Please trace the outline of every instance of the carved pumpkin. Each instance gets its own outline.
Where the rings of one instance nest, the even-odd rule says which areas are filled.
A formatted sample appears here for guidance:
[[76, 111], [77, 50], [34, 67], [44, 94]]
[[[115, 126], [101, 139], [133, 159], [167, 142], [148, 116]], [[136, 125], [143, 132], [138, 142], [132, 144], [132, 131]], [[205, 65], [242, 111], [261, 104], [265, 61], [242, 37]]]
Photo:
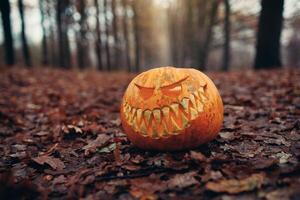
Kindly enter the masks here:
[[223, 118], [223, 106], [222, 101], [217, 89], [212, 81], [204, 74], [197, 70], [189, 68], [159, 67], [142, 73], [135, 77], [128, 86], [123, 98], [120, 111], [121, 115], [122, 125], [130, 141], [135, 145], [141, 148], [146, 149], [169, 151], [170, 150], [178, 150], [197, 147], [199, 145], [210, 141], [216, 137], [222, 124]]

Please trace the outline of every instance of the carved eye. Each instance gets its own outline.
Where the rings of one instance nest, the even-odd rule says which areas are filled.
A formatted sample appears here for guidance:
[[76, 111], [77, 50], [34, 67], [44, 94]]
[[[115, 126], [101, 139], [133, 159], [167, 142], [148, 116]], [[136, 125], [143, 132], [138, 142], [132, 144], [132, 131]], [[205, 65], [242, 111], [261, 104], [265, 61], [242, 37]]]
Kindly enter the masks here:
[[177, 85], [168, 86], [161, 89], [162, 93], [165, 95], [172, 97], [177, 97], [181, 92], [182, 88], [181, 84], [177, 84], [179, 85], [175, 84]]
[[135, 84], [139, 90], [139, 93], [144, 100], [148, 99], [149, 98], [153, 95], [154, 91], [154, 88], [151, 88], [140, 86], [136, 84]]

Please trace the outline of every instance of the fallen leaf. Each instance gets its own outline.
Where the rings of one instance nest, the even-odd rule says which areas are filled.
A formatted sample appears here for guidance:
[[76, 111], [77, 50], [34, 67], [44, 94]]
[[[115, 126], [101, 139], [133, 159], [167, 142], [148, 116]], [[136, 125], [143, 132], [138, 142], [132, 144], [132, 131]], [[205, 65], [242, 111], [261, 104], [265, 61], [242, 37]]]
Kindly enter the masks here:
[[32, 158], [33, 161], [41, 165], [47, 164], [52, 168], [55, 170], [61, 170], [65, 168], [65, 165], [64, 164], [60, 159], [52, 157], [53, 156], [44, 155], [43, 156], [35, 157], [37, 158]]
[[190, 154], [191, 158], [198, 161], [203, 162], [207, 160], [206, 156], [201, 153], [202, 152], [191, 151]]
[[115, 160], [115, 161], [117, 164], [118, 165], [122, 164], [122, 158], [120, 149], [118, 143], [114, 143], [116, 144], [116, 147], [113, 151], [114, 156]]
[[177, 187], [179, 188], [183, 188], [188, 187], [192, 185], [198, 184], [198, 182], [194, 177], [197, 173], [193, 171], [191, 172], [190, 172], [182, 174], [177, 174], [167, 182], [168, 187], [171, 188]]
[[226, 192], [232, 194], [236, 194], [241, 192], [250, 191], [251, 191], [257, 188], [260, 188], [264, 181], [265, 177], [265, 175], [261, 173], [259, 174], [254, 174], [244, 179], [239, 180], [235, 179], [223, 180], [216, 182], [208, 182], [205, 186], [206, 189], [209, 190], [216, 192]]
[[72, 129], [76, 132], [74, 133], [78, 133], [82, 134], [84, 132], [81, 130], [82, 129], [78, 127], [73, 125], [67, 125], [68, 130], [71, 131]]
[[115, 150], [116, 146], [116, 143], [113, 143], [109, 145], [98, 150], [99, 153], [109, 153]]
[[130, 194], [134, 197], [141, 200], [155, 200], [158, 198], [153, 194], [152, 194], [145, 190], [140, 188], [134, 188], [130, 190]]
[[221, 138], [226, 140], [229, 141], [233, 140], [237, 137], [234, 135], [234, 132], [220, 132], [219, 134]]
[[52, 183], [53, 185], [65, 183], [66, 181], [66, 177], [63, 175], [61, 175], [55, 178], [54, 179]]
[[254, 159], [256, 160], [251, 161], [251, 165], [252, 165], [254, 169], [265, 169], [270, 167], [276, 164], [277, 162], [278, 161], [274, 158], [266, 158], [262, 157], [264, 158], [259, 157], [259, 158]]
[[122, 168], [127, 170], [130, 171], [136, 171], [141, 169], [141, 167], [137, 165], [131, 164], [124, 164], [126, 165], [122, 165]]
[[100, 148], [107, 144], [110, 139], [110, 137], [108, 135], [104, 134], [99, 134], [96, 139], [92, 140], [90, 140], [86, 146], [85, 146], [81, 148], [85, 151], [85, 155], [90, 155], [88, 154], [93, 153], [98, 149], [96, 148]]

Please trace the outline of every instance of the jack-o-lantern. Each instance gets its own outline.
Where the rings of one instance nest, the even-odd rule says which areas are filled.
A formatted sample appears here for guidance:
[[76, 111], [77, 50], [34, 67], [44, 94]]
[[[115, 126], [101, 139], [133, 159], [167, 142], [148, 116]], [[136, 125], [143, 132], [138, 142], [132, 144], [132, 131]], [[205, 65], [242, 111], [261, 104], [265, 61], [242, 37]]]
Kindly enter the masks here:
[[121, 106], [121, 118], [123, 127], [130, 141], [135, 145], [141, 148], [146, 149], [169, 151], [170, 150], [178, 150], [197, 147], [199, 145], [210, 141], [216, 137], [222, 124], [223, 118], [223, 104], [217, 89], [212, 81], [206, 75], [199, 71], [191, 68], [160, 67], [142, 73], [135, 77], [128, 86], [123, 98]]

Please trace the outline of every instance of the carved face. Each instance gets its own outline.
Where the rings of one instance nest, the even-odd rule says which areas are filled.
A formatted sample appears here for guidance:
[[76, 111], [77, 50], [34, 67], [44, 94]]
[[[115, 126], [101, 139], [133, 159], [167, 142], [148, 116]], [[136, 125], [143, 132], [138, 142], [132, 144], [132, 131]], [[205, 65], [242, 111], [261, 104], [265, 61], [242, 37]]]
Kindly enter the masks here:
[[192, 125], [195, 120], [203, 113], [206, 104], [210, 104], [209, 99], [208, 91], [211, 81], [207, 81], [207, 77], [199, 71], [192, 69], [167, 67], [163, 67], [150, 70], [146, 72], [142, 73], [132, 80], [127, 89], [124, 96], [121, 108], [122, 122], [126, 124], [125, 130], [129, 128], [131, 133], [134, 133], [147, 138], [153, 139], [168, 138], [181, 133]]

